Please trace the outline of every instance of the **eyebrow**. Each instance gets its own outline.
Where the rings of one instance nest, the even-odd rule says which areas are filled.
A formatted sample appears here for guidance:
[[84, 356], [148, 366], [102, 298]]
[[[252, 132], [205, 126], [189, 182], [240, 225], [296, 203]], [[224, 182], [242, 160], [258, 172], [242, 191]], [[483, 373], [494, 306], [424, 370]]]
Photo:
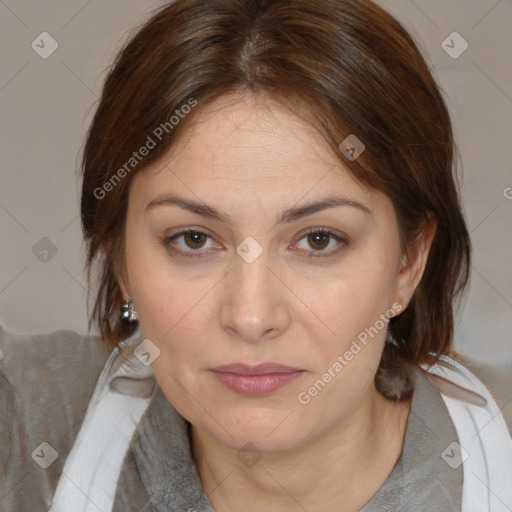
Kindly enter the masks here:
[[[277, 224], [290, 223], [320, 211], [327, 209], [341, 206], [354, 208], [368, 215], [372, 215], [372, 211], [365, 205], [355, 200], [344, 197], [331, 196], [324, 199], [288, 209], [281, 214], [277, 220]], [[176, 205], [186, 210], [198, 215], [218, 220], [226, 224], [230, 225], [230, 219], [228, 215], [221, 211], [204, 203], [197, 202], [174, 195], [162, 195], [151, 201], [146, 207], [145, 212], [158, 206], [172, 205]]]

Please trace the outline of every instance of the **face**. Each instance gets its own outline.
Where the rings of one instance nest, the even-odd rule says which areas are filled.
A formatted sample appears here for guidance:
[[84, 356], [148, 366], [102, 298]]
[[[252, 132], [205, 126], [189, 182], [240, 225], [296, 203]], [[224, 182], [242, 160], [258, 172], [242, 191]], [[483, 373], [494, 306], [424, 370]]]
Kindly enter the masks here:
[[[319, 134], [284, 107], [266, 98], [225, 97], [204, 108], [190, 131], [157, 163], [137, 174], [131, 184], [126, 229], [126, 278], [120, 283], [125, 298], [133, 299], [143, 335], [161, 350], [151, 366], [162, 390], [181, 415], [225, 445], [237, 450], [250, 441], [263, 451], [291, 448], [321, 435], [346, 420], [365, 396], [376, 391], [372, 382], [383, 350], [388, 319], [400, 311], [397, 301], [407, 302], [416, 282], [402, 269], [397, 222], [392, 203], [385, 194], [369, 190], [354, 180]], [[219, 373], [212, 369], [238, 362], [252, 367], [266, 362], [288, 367], [262, 369], [258, 375], [239, 375], [240, 369]], [[303, 208], [330, 200], [331, 207]], [[192, 203], [204, 205], [195, 212]]]

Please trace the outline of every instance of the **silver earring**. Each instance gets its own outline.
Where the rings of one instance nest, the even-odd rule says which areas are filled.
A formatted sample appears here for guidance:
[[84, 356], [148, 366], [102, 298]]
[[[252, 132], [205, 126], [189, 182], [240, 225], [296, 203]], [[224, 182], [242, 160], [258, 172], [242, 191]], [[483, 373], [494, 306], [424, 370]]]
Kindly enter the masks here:
[[121, 307], [122, 316], [121, 314], [121, 320], [126, 323], [133, 323], [139, 321], [132, 301], [129, 299], [124, 301]]

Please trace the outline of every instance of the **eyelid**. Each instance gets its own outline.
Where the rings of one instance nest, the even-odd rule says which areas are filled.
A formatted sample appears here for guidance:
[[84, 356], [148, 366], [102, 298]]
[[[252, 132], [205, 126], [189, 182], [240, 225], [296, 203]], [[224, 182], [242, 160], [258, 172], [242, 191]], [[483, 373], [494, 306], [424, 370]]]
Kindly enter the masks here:
[[[310, 227], [300, 233], [292, 245], [294, 246], [308, 235], [312, 233], [319, 233], [327, 235], [338, 242], [338, 247], [327, 251], [309, 251], [305, 250], [301, 252], [309, 253], [307, 257], [320, 258], [325, 258], [335, 255], [351, 242], [347, 236], [338, 234], [334, 232], [329, 228], [321, 227]], [[204, 228], [198, 228], [190, 227], [177, 232], [171, 235], [164, 237], [163, 242], [166, 248], [169, 252], [187, 257], [194, 257], [205, 258], [210, 257], [211, 252], [203, 250], [202, 248], [195, 250], [184, 250], [171, 247], [171, 241], [189, 233], [197, 233], [206, 236], [215, 242], [215, 238], [211, 232]]]
[[215, 238], [211, 232], [204, 228], [199, 228], [189, 227], [175, 233], [171, 235], [165, 236], [163, 240], [164, 245], [169, 252], [187, 257], [196, 257], [203, 258], [208, 257], [212, 254], [202, 249], [192, 250], [184, 250], [177, 248], [172, 247], [171, 244], [172, 241], [188, 233], [196, 233], [207, 236], [210, 240], [215, 241]]
[[300, 233], [297, 238], [293, 245], [298, 243], [308, 235], [312, 233], [320, 233], [328, 236], [333, 239], [338, 243], [337, 247], [328, 251], [313, 251], [315, 250], [305, 251], [309, 255], [306, 257], [319, 258], [326, 258], [337, 255], [342, 249], [350, 243], [350, 238], [343, 234], [339, 234], [335, 233], [332, 229], [324, 227], [318, 227], [314, 227], [308, 228]]

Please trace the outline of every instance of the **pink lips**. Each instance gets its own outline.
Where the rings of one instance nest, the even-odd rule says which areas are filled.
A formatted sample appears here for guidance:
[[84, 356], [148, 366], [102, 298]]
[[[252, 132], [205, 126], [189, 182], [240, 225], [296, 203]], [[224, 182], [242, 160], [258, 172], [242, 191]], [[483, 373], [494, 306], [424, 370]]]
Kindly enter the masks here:
[[211, 370], [218, 379], [222, 383], [231, 389], [242, 394], [253, 395], [268, 394], [284, 386], [302, 374], [304, 370], [273, 363], [266, 363], [254, 366], [250, 366], [240, 363], [217, 366]]

